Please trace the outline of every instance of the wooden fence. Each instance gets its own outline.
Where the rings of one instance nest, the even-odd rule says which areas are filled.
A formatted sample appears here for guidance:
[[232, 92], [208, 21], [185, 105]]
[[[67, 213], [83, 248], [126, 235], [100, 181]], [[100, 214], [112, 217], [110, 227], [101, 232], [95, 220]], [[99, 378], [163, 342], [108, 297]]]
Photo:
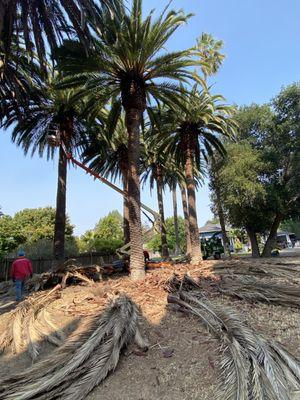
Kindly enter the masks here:
[[[118, 259], [115, 254], [106, 254], [95, 252], [91, 253], [85, 253], [70, 257], [67, 258], [76, 260], [80, 264], [86, 266], [92, 265], [94, 264], [98, 265], [105, 264], [109, 264]], [[53, 259], [38, 258], [34, 259], [30, 259], [32, 263], [33, 268], [33, 272], [39, 274], [47, 271], [51, 269], [55, 262]], [[0, 260], [0, 280], [6, 280], [10, 279], [10, 271], [12, 263], [14, 259], [7, 258], [7, 259]]]

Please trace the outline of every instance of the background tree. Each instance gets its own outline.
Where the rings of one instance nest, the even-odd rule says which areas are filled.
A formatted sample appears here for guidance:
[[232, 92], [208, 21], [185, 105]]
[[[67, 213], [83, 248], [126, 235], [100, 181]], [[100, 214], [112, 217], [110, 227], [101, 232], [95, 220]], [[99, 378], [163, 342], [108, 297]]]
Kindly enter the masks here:
[[233, 108], [222, 103], [222, 96], [216, 95], [212, 95], [205, 89], [199, 92], [197, 84], [193, 88], [189, 97], [184, 104], [184, 109], [170, 116], [177, 123], [177, 128], [170, 141], [169, 149], [181, 162], [185, 169], [189, 222], [191, 245], [191, 262], [196, 264], [202, 259], [201, 252], [198, 227], [196, 205], [196, 192], [195, 171], [199, 171], [203, 159], [206, 162], [215, 150], [224, 155], [224, 148], [219, 136], [229, 137], [233, 137], [235, 133], [235, 124], [232, 118]]
[[231, 256], [230, 247], [230, 243], [229, 239], [227, 235], [226, 226], [225, 214], [222, 201], [223, 201], [222, 192], [222, 186], [220, 182], [220, 171], [224, 163], [224, 158], [216, 154], [211, 157], [209, 164], [209, 187], [211, 192], [211, 196], [214, 210], [218, 216], [222, 232], [222, 235], [225, 251], [229, 257]]
[[131, 245], [131, 275], [134, 280], [144, 276], [144, 261], [142, 245], [142, 236], [140, 202], [140, 173], [139, 169], [140, 149], [140, 129], [144, 112], [153, 99], [167, 104], [173, 107], [178, 103], [178, 98], [183, 96], [175, 82], [191, 79], [193, 74], [186, 68], [196, 63], [189, 58], [191, 54], [190, 50], [167, 53], [163, 50], [168, 39], [189, 18], [181, 12], [165, 11], [155, 21], [150, 14], [144, 21], [142, 15], [142, 1], [134, 0], [131, 12], [124, 6], [119, 19], [114, 19], [110, 13], [106, 13], [105, 25], [106, 29], [98, 34], [98, 40], [87, 54], [78, 43], [67, 44], [59, 53], [60, 64], [66, 73], [76, 75], [65, 79], [59, 87], [82, 86], [80, 96], [87, 96], [89, 100], [87, 106], [90, 111], [96, 106], [108, 104], [111, 100], [120, 106], [115, 108], [116, 121], [123, 108], [125, 115], [125, 121], [128, 138], [128, 187], [129, 221]]
[[[35, 249], [43, 242], [45, 247], [49, 248], [49, 243], [53, 241], [54, 233], [55, 217], [56, 213], [54, 208], [50, 207], [44, 207], [46, 208], [29, 209], [25, 209], [16, 213], [13, 217], [4, 215], [0, 220], [0, 251], [2, 255], [10, 253], [16, 249], [21, 245], [25, 248], [31, 249], [35, 256], [37, 252]], [[73, 240], [73, 226], [71, 225], [68, 217], [66, 217], [65, 235], [69, 245]], [[43, 254], [40, 250], [39, 255], [48, 256], [48, 249], [46, 254]]]
[[85, 234], [81, 236], [78, 242], [79, 248], [81, 252], [86, 252], [97, 251], [109, 254], [113, 253], [124, 244], [123, 227], [123, 219], [120, 213], [116, 210], [111, 212], [105, 217], [101, 218], [93, 230], [88, 230]]
[[258, 258], [260, 254], [258, 245], [257, 234], [259, 233], [263, 234], [268, 226], [270, 219], [270, 213], [266, 212], [267, 194], [263, 183], [260, 179], [265, 170], [265, 164], [262, 159], [258, 150], [253, 149], [249, 143], [244, 142], [238, 143], [230, 143], [226, 144], [227, 156], [223, 163], [218, 175], [218, 187], [220, 191], [223, 205], [227, 218], [234, 227], [247, 229], [246, 230], [251, 242], [252, 256]]
[[[168, 247], [170, 251], [175, 252], [176, 248], [176, 243], [175, 226], [173, 217], [168, 217], [165, 222], [167, 233], [167, 241]], [[186, 243], [185, 232], [184, 219], [179, 216], [178, 219], [178, 226], [179, 246], [181, 251], [186, 252]], [[152, 238], [147, 244], [147, 248], [153, 251], [158, 252], [162, 252], [161, 245], [161, 239], [159, 234], [155, 234]]]
[[241, 108], [238, 114], [241, 138], [249, 141], [254, 149], [259, 152], [265, 166], [260, 178], [263, 183], [267, 195], [265, 214], [269, 216], [269, 224], [266, 230], [268, 237], [263, 252], [263, 256], [271, 256], [271, 251], [275, 245], [277, 235], [277, 231], [282, 221], [289, 218], [296, 218], [299, 216], [300, 186], [300, 157], [299, 153], [300, 143], [300, 127], [299, 123], [300, 119], [300, 112], [299, 108], [300, 100], [300, 83], [295, 83], [283, 89], [278, 96], [273, 99], [270, 105], [262, 105], [264, 106], [253, 105]]

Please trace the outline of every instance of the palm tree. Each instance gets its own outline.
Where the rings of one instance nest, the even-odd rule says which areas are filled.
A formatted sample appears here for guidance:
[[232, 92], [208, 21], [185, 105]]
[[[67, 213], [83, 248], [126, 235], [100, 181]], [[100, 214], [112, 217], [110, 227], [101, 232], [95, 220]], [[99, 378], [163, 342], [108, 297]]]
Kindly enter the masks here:
[[185, 68], [196, 64], [190, 57], [192, 51], [188, 50], [163, 54], [166, 42], [179, 26], [187, 21], [188, 17], [181, 12], [169, 11], [165, 10], [155, 21], [151, 13], [144, 21], [142, 15], [142, 0], [133, 0], [131, 14], [124, 5], [119, 20], [111, 18], [111, 14], [106, 13], [105, 31], [99, 33], [98, 40], [86, 55], [79, 43], [68, 43], [58, 55], [60, 64], [66, 72], [72, 75], [61, 83], [60, 87], [83, 86], [80, 95], [89, 97], [88, 110], [92, 110], [95, 104], [106, 104], [113, 99], [119, 106], [114, 109], [116, 115], [120, 115], [122, 107], [125, 112], [125, 121], [128, 138], [128, 170], [129, 218], [131, 245], [131, 274], [134, 280], [144, 276], [144, 262], [142, 246], [142, 235], [140, 205], [140, 174], [139, 170], [140, 148], [140, 128], [145, 110], [152, 100], [163, 102], [174, 108], [183, 96], [176, 82], [186, 81], [193, 78], [192, 73]]
[[[54, 156], [54, 151], [53, 147], [49, 145], [48, 139], [51, 134], [54, 138], [55, 144], [63, 142], [67, 150], [76, 147], [85, 131], [83, 123], [79, 116], [78, 110], [71, 101], [74, 91], [70, 90], [58, 91], [55, 87], [57, 76], [48, 68], [47, 79], [42, 72], [41, 77], [40, 84], [30, 88], [30, 98], [26, 115], [17, 107], [14, 102], [7, 108], [6, 118], [2, 124], [5, 129], [13, 125], [12, 140], [19, 146], [21, 146], [26, 154], [31, 150], [32, 156], [37, 150], [41, 157], [45, 152], [48, 158]], [[53, 250], [55, 259], [60, 260], [64, 259], [66, 218], [66, 195], [67, 173], [67, 159], [63, 149], [60, 145], [59, 153], [58, 174], [54, 238], [54, 245]], [[19, 117], [23, 114], [23, 118]]]
[[162, 250], [162, 256], [165, 260], [169, 258], [169, 252], [167, 240], [167, 234], [165, 220], [163, 193], [166, 180], [166, 172], [168, 161], [169, 161], [166, 153], [161, 149], [157, 140], [156, 133], [153, 133], [151, 128], [144, 134], [143, 149], [143, 160], [144, 172], [143, 179], [145, 183], [149, 179], [151, 191], [154, 186], [154, 182], [156, 185], [158, 206], [160, 217], [161, 226], [160, 227]]
[[219, 136], [233, 137], [235, 130], [235, 124], [231, 117], [233, 112], [232, 108], [219, 102], [223, 100], [222, 96], [216, 95], [212, 96], [205, 87], [202, 91], [199, 91], [196, 84], [192, 90], [190, 95], [185, 104], [184, 109], [190, 111], [186, 112], [181, 111], [173, 114], [172, 118], [177, 120], [177, 128], [170, 142], [169, 150], [175, 154], [181, 161], [184, 166], [187, 191], [187, 195], [191, 248], [191, 262], [197, 264], [202, 259], [198, 227], [196, 205], [195, 172], [200, 164], [202, 158], [208, 162], [208, 157], [212, 155], [214, 150], [217, 150], [220, 154], [224, 154], [224, 149]]
[[[110, 111], [103, 109], [100, 110], [98, 118], [101, 118], [101, 124], [96, 124], [86, 137], [83, 146], [82, 158], [85, 163], [88, 163], [90, 168], [94, 171], [106, 178], [109, 178], [113, 181], [120, 179], [123, 185], [123, 191], [127, 193], [128, 189], [128, 155], [127, 136], [124, 117], [121, 116], [118, 121], [113, 132], [110, 130]], [[129, 220], [128, 196], [124, 195], [123, 202], [123, 216], [124, 220], [123, 224], [124, 232], [124, 240], [125, 244], [130, 243]]]
[[0, 5], [0, 46], [7, 56], [10, 52], [13, 40], [13, 36], [18, 35], [21, 31], [27, 50], [31, 53], [34, 47], [42, 64], [46, 58], [46, 49], [48, 44], [52, 51], [53, 51], [63, 39], [66, 36], [71, 36], [74, 30], [79, 38], [85, 45], [90, 37], [91, 24], [89, 21], [94, 23], [101, 24], [103, 7], [116, 12], [118, 5], [118, 0], [101, 0], [98, 2], [91, 0], [1, 0]]

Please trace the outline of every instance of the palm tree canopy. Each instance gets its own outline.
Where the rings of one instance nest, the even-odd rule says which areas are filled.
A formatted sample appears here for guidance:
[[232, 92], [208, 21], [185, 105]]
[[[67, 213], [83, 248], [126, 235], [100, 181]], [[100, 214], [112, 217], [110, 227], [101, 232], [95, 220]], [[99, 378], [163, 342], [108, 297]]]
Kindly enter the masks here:
[[100, 22], [103, 8], [107, 8], [111, 11], [115, 11], [117, 7], [118, 1], [112, 0], [11, 0], [1, 0], [0, 5], [0, 44], [7, 55], [10, 52], [13, 35], [19, 35], [23, 37], [28, 51], [32, 51], [35, 48], [42, 64], [46, 54], [47, 43], [53, 51], [63, 39], [64, 35], [70, 36], [75, 32], [80, 40], [86, 44], [89, 37], [91, 25], [88, 21]]
[[[191, 50], [187, 50], [162, 54], [162, 49], [169, 38], [190, 16], [180, 12], [166, 10], [155, 20], [152, 13], [143, 21], [142, 16], [142, 4], [140, 0], [134, 0], [131, 14], [123, 7], [120, 19], [113, 18], [109, 12], [104, 13], [106, 30], [99, 33], [98, 40], [87, 54], [79, 42], [65, 42], [65, 46], [58, 51], [58, 62], [63, 71], [73, 76], [67, 78], [60, 84], [61, 88], [73, 86], [82, 86], [79, 96], [87, 95], [88, 99], [87, 111], [93, 115], [94, 108], [107, 103], [113, 98], [119, 106], [114, 109], [116, 115], [120, 114], [122, 104], [125, 109], [131, 107], [144, 111], [153, 100], [163, 102], [171, 107], [179, 104], [178, 98], [184, 96], [177, 83], [193, 79], [193, 74], [186, 68], [197, 63], [191, 57]], [[116, 122], [118, 117], [114, 118]]]
[[53, 147], [49, 144], [48, 139], [49, 135], [56, 134], [64, 128], [64, 124], [71, 123], [72, 127], [72, 136], [67, 138], [62, 138], [67, 146], [71, 146], [75, 148], [82, 138], [85, 133], [85, 126], [80, 115], [79, 107], [74, 105], [72, 98], [74, 95], [74, 90], [59, 91], [55, 87], [58, 77], [49, 67], [47, 76], [40, 70], [40, 78], [39, 82], [28, 82], [29, 92], [29, 99], [24, 109], [19, 103], [16, 107], [15, 101], [7, 102], [5, 117], [2, 122], [2, 127], [6, 129], [10, 126], [14, 127], [12, 134], [12, 140], [19, 146], [23, 148], [25, 155], [31, 148], [32, 154], [37, 150], [42, 157], [45, 150], [49, 158], [53, 155]]
[[234, 116], [235, 108], [229, 105], [223, 104], [224, 98], [219, 95], [211, 95], [207, 89], [198, 90], [198, 85], [194, 85], [184, 107], [188, 112], [183, 111], [179, 112], [169, 111], [169, 118], [176, 122], [176, 127], [169, 141], [169, 149], [180, 161], [185, 162], [185, 153], [188, 144], [193, 150], [193, 157], [196, 165], [201, 165], [201, 159], [208, 160], [208, 156], [212, 156], [214, 149], [224, 156], [225, 152], [221, 139], [225, 137], [233, 139], [236, 134], [237, 125], [233, 117]]
[[113, 132], [110, 131], [110, 117], [111, 111], [107, 109], [103, 109], [99, 115], [99, 119], [101, 119], [101, 124], [96, 122], [89, 128], [88, 133], [85, 137], [83, 144], [83, 150], [82, 154], [83, 162], [88, 164], [92, 170], [102, 175], [106, 178], [110, 178], [114, 181], [117, 179], [122, 178], [122, 174], [128, 167], [128, 152], [126, 128], [123, 113], [117, 122]]

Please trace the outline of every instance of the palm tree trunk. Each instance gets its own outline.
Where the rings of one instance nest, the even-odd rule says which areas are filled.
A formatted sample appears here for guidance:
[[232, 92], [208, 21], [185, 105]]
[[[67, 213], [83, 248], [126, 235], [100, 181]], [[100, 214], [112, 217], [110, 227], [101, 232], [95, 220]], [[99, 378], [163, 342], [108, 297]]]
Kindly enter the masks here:
[[260, 257], [260, 253], [258, 244], [257, 237], [256, 233], [251, 229], [250, 228], [246, 228], [247, 233], [250, 240], [251, 245], [252, 255], [253, 258], [257, 258]]
[[163, 190], [162, 175], [159, 167], [157, 167], [156, 176], [157, 195], [159, 212], [161, 221], [161, 236], [162, 252], [162, 256], [165, 260], [169, 258], [169, 253], [167, 241], [167, 234], [166, 230], [164, 213], [163, 194]]
[[279, 214], [277, 214], [272, 224], [268, 238], [266, 242], [262, 253], [262, 257], [271, 257], [271, 253], [274, 248], [276, 244], [277, 234], [278, 229], [282, 220], [282, 216]]
[[128, 162], [129, 166], [128, 173], [128, 196], [129, 218], [129, 228], [131, 244], [130, 264], [131, 276], [133, 280], [142, 279], [145, 275], [145, 271], [143, 249], [142, 229], [141, 222], [140, 191], [139, 163], [140, 151], [140, 134], [139, 129], [142, 117], [142, 111], [136, 108], [129, 108], [125, 107], [125, 121], [128, 134]]
[[[129, 212], [128, 195], [124, 195], [123, 200], [123, 224], [124, 240], [124, 244], [126, 244], [130, 242], [130, 238], [129, 221]], [[128, 193], [128, 186], [127, 171], [123, 170], [125, 171], [122, 171], [123, 183], [123, 188], [124, 192]]]
[[191, 243], [191, 264], [198, 264], [202, 260], [202, 256], [200, 244], [198, 224], [197, 220], [196, 201], [196, 196], [195, 183], [193, 171], [193, 160], [191, 151], [188, 147], [186, 154], [185, 173], [186, 177], [187, 189], [187, 193], [189, 216], [189, 224]]
[[218, 213], [221, 229], [225, 252], [230, 258], [231, 256], [230, 247], [230, 243], [227, 235], [226, 228], [224, 213], [222, 205], [221, 198], [220, 190], [218, 186], [213, 187], [215, 189], [217, 208]]
[[182, 204], [184, 217], [185, 225], [186, 245], [186, 254], [189, 258], [190, 257], [191, 251], [191, 241], [190, 237], [189, 220], [188, 210], [187, 199], [186, 189], [184, 186], [180, 186], [182, 199]]
[[178, 218], [177, 196], [176, 191], [176, 185], [174, 185], [172, 189], [173, 210], [174, 222], [175, 240], [175, 255], [179, 255], [180, 253], [179, 235]]
[[53, 251], [54, 259], [61, 261], [63, 261], [65, 256], [65, 238], [66, 216], [66, 195], [67, 173], [67, 158], [61, 146], [59, 152], [58, 177], [57, 189], [56, 206], [55, 224], [54, 231], [54, 242]]

